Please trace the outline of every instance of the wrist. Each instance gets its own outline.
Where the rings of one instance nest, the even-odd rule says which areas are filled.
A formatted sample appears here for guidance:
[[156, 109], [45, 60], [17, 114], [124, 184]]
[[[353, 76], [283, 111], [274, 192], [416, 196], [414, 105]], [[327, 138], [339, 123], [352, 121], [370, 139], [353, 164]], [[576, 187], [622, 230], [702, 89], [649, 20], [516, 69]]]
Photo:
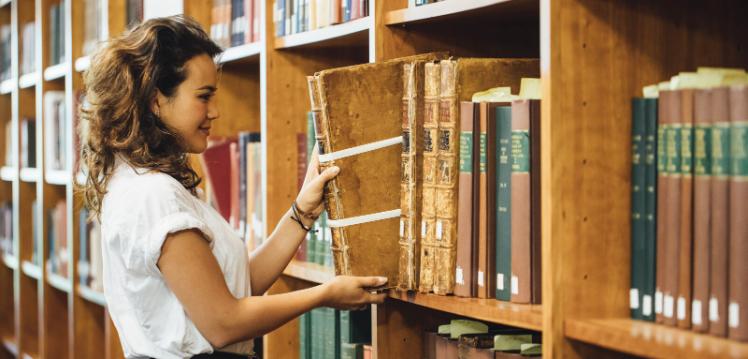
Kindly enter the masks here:
[[312, 288], [315, 292], [314, 299], [314, 307], [318, 307], [329, 306], [329, 287], [328, 283], [324, 283]]

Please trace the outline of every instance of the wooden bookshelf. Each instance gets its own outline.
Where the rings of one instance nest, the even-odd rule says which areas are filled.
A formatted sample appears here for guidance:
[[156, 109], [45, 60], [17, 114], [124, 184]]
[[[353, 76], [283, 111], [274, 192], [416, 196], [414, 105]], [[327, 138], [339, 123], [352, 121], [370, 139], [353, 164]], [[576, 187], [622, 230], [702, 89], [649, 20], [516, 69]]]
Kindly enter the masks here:
[[368, 31], [371, 25], [371, 17], [365, 17], [344, 23], [309, 31], [284, 36], [275, 39], [275, 49], [281, 49], [303, 47], [328, 47], [351, 46], [366, 46], [368, 39]]
[[748, 357], [748, 344], [672, 327], [624, 318], [618, 319], [598, 319], [570, 320], [565, 323], [565, 329], [567, 337], [579, 341], [596, 345], [624, 353], [645, 357], [711, 358], [743, 358]]
[[[485, 299], [471, 299], [391, 291], [385, 304], [373, 308], [374, 349], [377, 358], [404, 358], [420, 356], [421, 333], [453, 318], [469, 318], [542, 332], [544, 357], [580, 358], [634, 355], [658, 357], [748, 357], [746, 344], [624, 318], [628, 316], [630, 185], [630, 100], [643, 87], [700, 65], [748, 67], [748, 55], [741, 46], [746, 42], [745, 2], [734, 0], [680, 3], [613, 0], [449, 0], [408, 9], [406, 0], [370, 0], [369, 17], [308, 32], [275, 38], [272, 0], [265, 0], [262, 41], [227, 49], [220, 60], [223, 65], [218, 101], [222, 116], [213, 129], [216, 135], [231, 136], [242, 130], [261, 132], [263, 153], [264, 233], [269, 233], [297, 195], [296, 172], [296, 135], [305, 132], [309, 99], [304, 77], [322, 69], [384, 60], [431, 51], [448, 51], [455, 56], [540, 58], [543, 87], [541, 154], [542, 171], [543, 305], [521, 305]], [[82, 201], [74, 193], [72, 172], [44, 171], [44, 125], [37, 126], [37, 171], [12, 167], [0, 167], [0, 200], [13, 200], [16, 257], [3, 257], [0, 317], [13, 323], [0, 326], [3, 343], [0, 356], [52, 358], [119, 358], [123, 355], [102, 294], [78, 283], [78, 211]], [[12, 49], [13, 78], [0, 83], [0, 123], [10, 121], [16, 134], [20, 117], [44, 118], [43, 97], [47, 91], [65, 91], [68, 116], [72, 118], [73, 95], [83, 89], [82, 74], [90, 65], [90, 58], [82, 54], [84, 0], [67, 0], [65, 42], [69, 62], [53, 66], [49, 62], [50, 0], [0, 0], [0, 23], [10, 23], [16, 32], [25, 21], [37, 21], [37, 70], [19, 77], [19, 49]], [[37, 234], [46, 239], [49, 225], [46, 215], [59, 199], [67, 199], [68, 279], [39, 271], [41, 276], [28, 276], [32, 244], [31, 201], [39, 201]], [[273, 294], [305, 288], [333, 279], [333, 269], [293, 260], [269, 292]], [[265, 336], [265, 358], [298, 358], [298, 321], [293, 321]], [[107, 0], [109, 35], [123, 32], [125, 0]], [[183, 9], [209, 28], [212, 0], [189, 0]], [[41, 247], [43, 269], [49, 258], [46, 240]], [[13, 150], [17, 159], [20, 144], [14, 139]], [[72, 154], [72, 137], [67, 140]]]

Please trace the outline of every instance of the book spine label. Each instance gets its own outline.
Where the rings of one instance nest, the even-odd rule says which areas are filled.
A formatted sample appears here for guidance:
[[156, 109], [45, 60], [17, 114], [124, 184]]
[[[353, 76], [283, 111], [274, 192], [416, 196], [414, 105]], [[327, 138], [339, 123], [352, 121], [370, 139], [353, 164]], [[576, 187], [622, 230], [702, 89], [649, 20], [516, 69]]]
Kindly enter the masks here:
[[729, 236], [730, 244], [728, 324], [729, 330], [728, 334], [731, 339], [742, 341], [748, 341], [748, 287], [745, 282], [748, 277], [748, 262], [745, 257], [748, 252], [748, 222], [745, 217], [748, 212], [748, 86], [732, 86], [730, 90], [730, 145], [729, 206]]

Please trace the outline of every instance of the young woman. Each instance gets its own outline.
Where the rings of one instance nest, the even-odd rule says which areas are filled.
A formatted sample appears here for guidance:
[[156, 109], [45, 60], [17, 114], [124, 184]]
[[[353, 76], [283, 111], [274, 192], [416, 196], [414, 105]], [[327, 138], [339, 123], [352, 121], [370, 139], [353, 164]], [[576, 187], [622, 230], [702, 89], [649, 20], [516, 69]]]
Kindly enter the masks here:
[[204, 152], [212, 124], [220, 118], [215, 99], [219, 74], [214, 59], [222, 51], [192, 19], [177, 16], [150, 20], [106, 44], [95, 55], [85, 78], [88, 107], [82, 111], [83, 122], [89, 125], [89, 135], [83, 142], [82, 160], [89, 170], [84, 190], [85, 204], [101, 219], [105, 294], [110, 312], [127, 357], [187, 358], [206, 353], [219, 357], [249, 356], [252, 352], [251, 339], [269, 332], [318, 305], [345, 309], [360, 309], [371, 303], [382, 303], [385, 295], [371, 293], [366, 289], [384, 284], [385, 278], [340, 276], [320, 286], [278, 295], [263, 295], [290, 261], [314, 220], [320, 213], [324, 184], [338, 174], [338, 168], [331, 168], [319, 173], [315, 154], [300, 194], [262, 246], [248, 255], [243, 242], [219, 214], [196, 196], [200, 180], [189, 164], [187, 154]]

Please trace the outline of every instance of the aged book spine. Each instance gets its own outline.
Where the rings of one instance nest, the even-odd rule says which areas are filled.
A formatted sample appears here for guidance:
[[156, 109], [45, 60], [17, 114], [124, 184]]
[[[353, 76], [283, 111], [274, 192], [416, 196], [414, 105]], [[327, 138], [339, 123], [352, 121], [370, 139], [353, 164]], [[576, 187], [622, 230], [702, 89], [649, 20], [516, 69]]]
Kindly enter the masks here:
[[455, 295], [465, 297], [476, 297], [474, 273], [475, 231], [478, 227], [476, 222], [477, 216], [476, 204], [478, 199], [475, 195], [476, 190], [475, 181], [476, 158], [475, 153], [476, 138], [475, 123], [476, 104], [469, 101], [461, 101], [460, 138], [459, 195], [460, 201], [458, 205], [458, 242], [456, 250]]
[[693, 205], [694, 209], [693, 226], [694, 237], [693, 250], [693, 293], [691, 305], [691, 317], [692, 329], [697, 332], [707, 332], [709, 325], [706, 308], [709, 299], [710, 259], [709, 253], [710, 247], [710, 212], [711, 190], [710, 186], [711, 156], [710, 96], [709, 90], [699, 90], [694, 92], [694, 190]]
[[[320, 154], [329, 153], [335, 151], [331, 148], [329, 134], [328, 119], [325, 107], [326, 101], [324, 94], [323, 85], [318, 77], [309, 75], [308, 80], [311, 104], [311, 109], [313, 114], [315, 127], [315, 133], [318, 143], [318, 150]], [[338, 275], [350, 275], [351, 273], [348, 261], [347, 245], [345, 227], [341, 228], [332, 228], [332, 243], [331, 247], [335, 272]], [[337, 178], [329, 181], [325, 187], [325, 205], [329, 218], [334, 219], [346, 218], [344, 216], [340, 194], [337, 183]], [[320, 163], [320, 172], [328, 168], [335, 165], [334, 161]]]
[[646, 100], [646, 131], [645, 150], [646, 156], [645, 160], [646, 178], [645, 211], [646, 257], [645, 268], [646, 278], [644, 287], [641, 297], [642, 315], [645, 320], [654, 321], [654, 313], [655, 279], [657, 271], [656, 264], [656, 250], [657, 246], [656, 227], [657, 199], [657, 171], [656, 164], [657, 160], [656, 156], [657, 152], [657, 118], [658, 104], [657, 99], [651, 98]]
[[401, 208], [400, 241], [399, 280], [398, 286], [404, 290], [416, 290], [419, 268], [421, 234], [419, 230], [419, 225], [421, 221], [421, 207], [423, 187], [422, 175], [423, 161], [423, 78], [424, 62], [404, 63], [403, 83], [404, 91], [402, 114], [403, 118], [403, 147], [401, 173]]
[[436, 247], [435, 238], [436, 204], [437, 149], [438, 120], [439, 116], [439, 87], [441, 72], [439, 63], [428, 62], [424, 67], [424, 90], [423, 171], [423, 193], [421, 227], [421, 233], [422, 243], [421, 247], [419, 291], [427, 293], [433, 291], [435, 271]]
[[693, 90], [689, 89], [679, 90], [681, 113], [679, 120], [680, 126], [680, 139], [681, 143], [680, 152], [680, 197], [681, 201], [679, 211], [680, 215], [679, 224], [679, 252], [678, 287], [676, 305], [676, 311], [677, 327], [689, 329], [691, 325], [690, 307], [691, 301], [693, 233], [693, 144]]
[[527, 103], [530, 122], [530, 181], [531, 217], [530, 221], [531, 227], [531, 249], [530, 253], [531, 257], [531, 302], [539, 305], [542, 301], [542, 247], [541, 224], [541, 143], [541, 100], [521, 100], [520, 103]]
[[[494, 298], [496, 289], [495, 270], [495, 237], [496, 229], [495, 218], [496, 200], [495, 195], [496, 187], [495, 183], [496, 173], [495, 163], [496, 139], [494, 135], [496, 124], [496, 108], [501, 104], [497, 103], [488, 102], [480, 104], [479, 121], [480, 129], [478, 159], [479, 168], [478, 189], [476, 196], [479, 200], [478, 247], [478, 276], [477, 281], [479, 298]], [[501, 105], [509, 105], [507, 102]]]
[[730, 142], [729, 133], [729, 90], [725, 87], [711, 89], [711, 114], [710, 118], [712, 126], [712, 154], [711, 171], [712, 175], [711, 188], [711, 205], [710, 216], [711, 220], [710, 283], [710, 294], [708, 307], [709, 327], [709, 333], [714, 335], [723, 337], [727, 335], [728, 268], [729, 244], [729, 221], [728, 212], [730, 200], [728, 179]]
[[457, 131], [459, 127], [459, 104], [456, 89], [457, 61], [449, 60], [440, 61], [441, 73], [439, 96], [438, 155], [436, 194], [436, 204], [435, 241], [437, 245], [434, 290], [436, 294], [444, 295], [452, 293], [454, 289], [455, 250], [457, 235], [457, 223], [458, 183], [457, 169], [459, 157]]
[[748, 212], [748, 86], [742, 85], [737, 85], [730, 88], [730, 156], [731, 168], [729, 180], [730, 201], [729, 218], [730, 262], [729, 275], [729, 301], [728, 316], [729, 338], [741, 341], [748, 341], [748, 288], [745, 283], [748, 278], [748, 262], [745, 257], [748, 252], [748, 221], [745, 216]]
[[631, 269], [630, 306], [632, 319], [642, 319], [641, 300], [642, 284], [644, 277], [645, 245], [644, 223], [645, 199], [645, 184], [644, 141], [646, 125], [645, 99], [635, 97], [632, 101], [632, 107], [631, 159], [632, 163], [631, 178], [631, 259], [630, 263]]
[[497, 137], [498, 148], [497, 157], [497, 183], [496, 234], [497, 238], [496, 249], [496, 298], [505, 301], [511, 301], [511, 265], [512, 261], [511, 254], [511, 189], [512, 161], [511, 157], [512, 113], [510, 106], [501, 106], [496, 109], [496, 115], [498, 124]]

